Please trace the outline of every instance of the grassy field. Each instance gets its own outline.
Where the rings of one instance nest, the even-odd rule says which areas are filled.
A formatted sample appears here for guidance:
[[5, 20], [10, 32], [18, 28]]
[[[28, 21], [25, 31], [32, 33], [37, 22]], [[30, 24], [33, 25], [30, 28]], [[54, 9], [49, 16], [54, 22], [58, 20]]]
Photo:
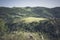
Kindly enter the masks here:
[[25, 23], [37, 22], [45, 20], [49, 20], [46, 18], [40, 18], [32, 17], [29, 17], [21, 19], [24, 20]]

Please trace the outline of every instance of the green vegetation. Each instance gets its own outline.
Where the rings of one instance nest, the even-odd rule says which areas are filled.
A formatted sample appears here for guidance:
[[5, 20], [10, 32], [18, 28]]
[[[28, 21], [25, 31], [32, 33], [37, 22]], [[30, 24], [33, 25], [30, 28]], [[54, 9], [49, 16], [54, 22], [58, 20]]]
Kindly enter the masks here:
[[7, 31], [8, 29], [7, 25], [5, 25], [5, 23], [1, 18], [0, 21], [0, 36], [4, 35]]
[[26, 17], [28, 18], [24, 18], [20, 20], [23, 21], [26, 23], [37, 22], [45, 20], [49, 20], [46, 18], [42, 18], [30, 17]]
[[60, 7], [52, 8], [36, 7], [19, 7], [21, 8], [15, 7], [11, 8], [5, 7], [0, 7], [0, 40], [60, 40]]

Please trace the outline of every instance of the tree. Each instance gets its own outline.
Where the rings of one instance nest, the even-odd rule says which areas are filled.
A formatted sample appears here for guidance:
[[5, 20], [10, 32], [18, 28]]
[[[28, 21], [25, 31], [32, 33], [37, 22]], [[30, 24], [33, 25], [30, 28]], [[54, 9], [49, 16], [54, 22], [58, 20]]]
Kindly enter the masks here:
[[8, 27], [6, 25], [5, 21], [1, 19], [0, 20], [0, 36], [4, 35], [5, 33], [8, 29]]

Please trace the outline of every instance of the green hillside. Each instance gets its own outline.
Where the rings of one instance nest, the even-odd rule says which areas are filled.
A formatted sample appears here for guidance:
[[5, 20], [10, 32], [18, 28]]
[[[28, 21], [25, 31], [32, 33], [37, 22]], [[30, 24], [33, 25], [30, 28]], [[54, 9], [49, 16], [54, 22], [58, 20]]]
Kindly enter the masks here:
[[39, 7], [11, 7], [13, 8], [5, 7], [0, 7], [0, 40], [60, 40], [60, 7], [51, 8]]

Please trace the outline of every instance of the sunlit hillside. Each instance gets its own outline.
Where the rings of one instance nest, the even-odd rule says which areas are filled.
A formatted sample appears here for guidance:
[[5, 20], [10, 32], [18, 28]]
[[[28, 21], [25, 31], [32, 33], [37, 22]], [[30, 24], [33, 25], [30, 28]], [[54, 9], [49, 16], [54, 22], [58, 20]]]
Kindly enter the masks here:
[[37, 22], [45, 20], [49, 20], [46, 18], [42, 18], [32, 17], [29, 17], [21, 19], [22, 21], [26, 23]]

